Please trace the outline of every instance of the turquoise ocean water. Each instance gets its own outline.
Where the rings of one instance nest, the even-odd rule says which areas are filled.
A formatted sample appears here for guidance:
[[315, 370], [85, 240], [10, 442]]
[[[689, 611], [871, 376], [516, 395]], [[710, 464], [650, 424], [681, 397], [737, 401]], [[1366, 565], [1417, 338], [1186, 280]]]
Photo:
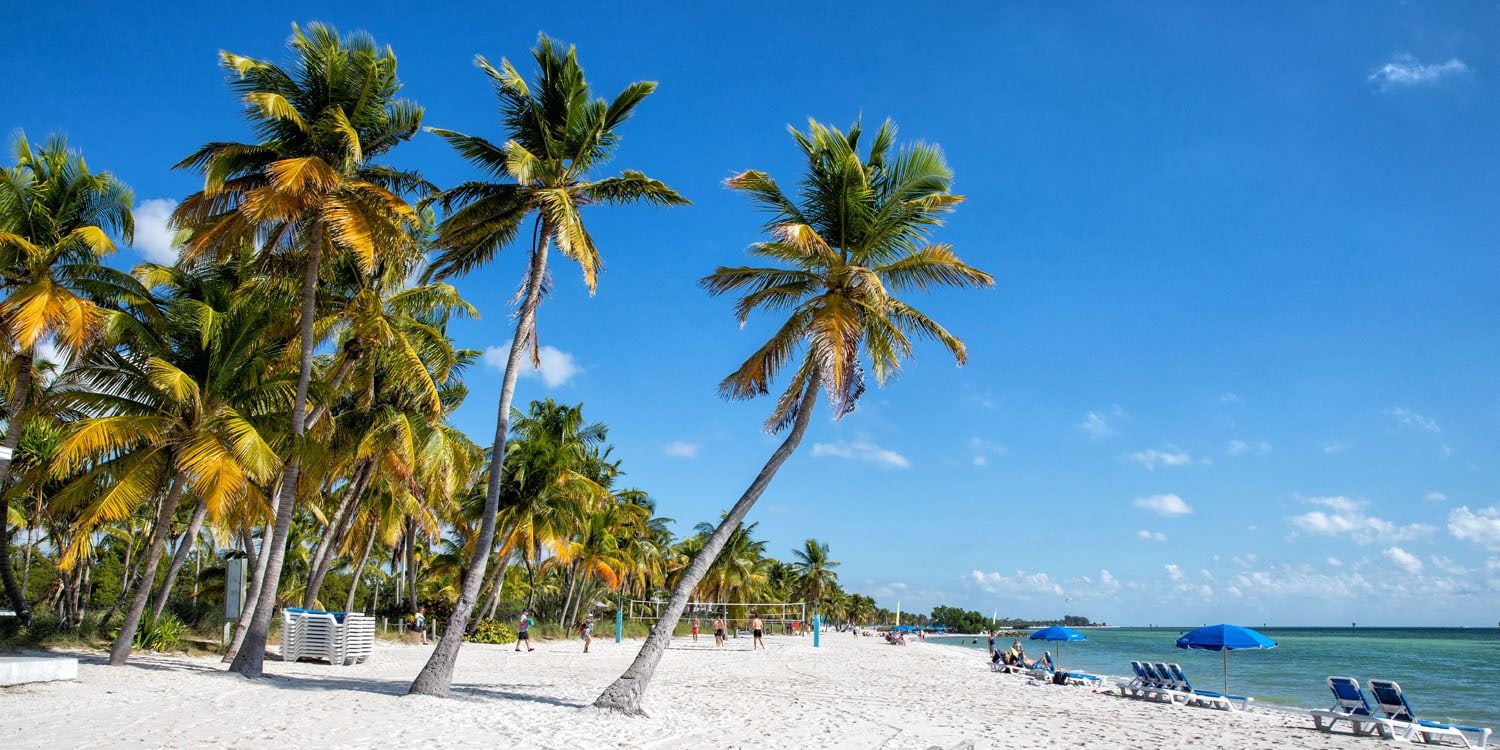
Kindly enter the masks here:
[[[1259, 628], [1280, 645], [1275, 649], [1263, 651], [1237, 651], [1229, 653], [1229, 687], [1232, 694], [1253, 696], [1259, 702], [1307, 708], [1326, 708], [1334, 702], [1324, 680], [1330, 675], [1349, 675], [1365, 684], [1371, 679], [1390, 679], [1400, 683], [1420, 718], [1500, 728], [1500, 628], [1474, 629], [1444, 628]], [[1062, 644], [1061, 661], [1063, 668], [1114, 676], [1129, 675], [1131, 659], [1180, 663], [1196, 688], [1219, 691], [1222, 686], [1222, 665], [1220, 653], [1175, 649], [1177, 636], [1189, 629], [1159, 628], [1084, 628], [1087, 642]], [[977, 659], [984, 659], [985, 640], [981, 637], [975, 645], [970, 638], [937, 638], [930, 641], [978, 650]], [[1038, 655], [1044, 643], [1021, 639], [1029, 656]], [[1055, 644], [1045, 644], [1050, 652]]]

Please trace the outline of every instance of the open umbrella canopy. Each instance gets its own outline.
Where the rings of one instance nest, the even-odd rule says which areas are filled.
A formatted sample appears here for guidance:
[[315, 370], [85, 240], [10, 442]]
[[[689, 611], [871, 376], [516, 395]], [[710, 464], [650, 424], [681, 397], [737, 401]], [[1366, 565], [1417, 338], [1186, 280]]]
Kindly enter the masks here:
[[1083, 634], [1073, 629], [1061, 626], [1051, 626], [1036, 631], [1029, 636], [1029, 640], [1077, 642], [1087, 640]]
[[1184, 649], [1222, 651], [1251, 649], [1268, 649], [1277, 647], [1277, 642], [1252, 629], [1230, 624], [1219, 624], [1199, 628], [1185, 634], [1177, 640], [1176, 647]]

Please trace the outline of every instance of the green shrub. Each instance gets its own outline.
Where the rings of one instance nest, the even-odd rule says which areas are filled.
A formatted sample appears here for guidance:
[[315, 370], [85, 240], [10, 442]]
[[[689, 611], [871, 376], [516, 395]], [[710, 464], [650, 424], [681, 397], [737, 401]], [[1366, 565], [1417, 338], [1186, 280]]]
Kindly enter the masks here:
[[477, 622], [470, 633], [466, 636], [465, 640], [473, 643], [490, 644], [503, 644], [512, 643], [517, 640], [517, 633], [511, 625], [497, 621], [485, 619]]
[[181, 646], [182, 638], [186, 628], [181, 620], [171, 613], [165, 613], [159, 618], [144, 618], [138, 627], [135, 636], [135, 647], [157, 652], [178, 650]]

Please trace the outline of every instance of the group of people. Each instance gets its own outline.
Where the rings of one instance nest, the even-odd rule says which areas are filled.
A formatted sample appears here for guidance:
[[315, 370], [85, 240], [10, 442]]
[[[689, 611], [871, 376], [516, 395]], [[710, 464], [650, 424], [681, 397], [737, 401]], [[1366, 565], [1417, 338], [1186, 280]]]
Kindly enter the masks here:
[[[763, 622], [756, 613], [751, 613], [752, 650], [766, 648], [763, 641], [764, 629]], [[722, 648], [727, 641], [726, 624], [724, 617], [716, 614], [712, 621], [715, 648]], [[690, 628], [692, 641], [697, 643], [700, 632], [700, 619], [694, 616], [691, 621]]]
[[[526, 609], [520, 613], [516, 626], [517, 636], [515, 651], [520, 652], [523, 642], [528, 652], [536, 650], [531, 643], [529, 636], [529, 630], [534, 621], [532, 610]], [[583, 643], [583, 653], [589, 653], [594, 625], [593, 615], [586, 615], [582, 621], [577, 625], [577, 631]]]
[[1023, 669], [1030, 669], [1036, 666], [1036, 662], [1028, 661], [1020, 640], [1015, 638], [1007, 649], [999, 649], [996, 645], [996, 631], [987, 631], [988, 643], [991, 665], [1012, 667]]

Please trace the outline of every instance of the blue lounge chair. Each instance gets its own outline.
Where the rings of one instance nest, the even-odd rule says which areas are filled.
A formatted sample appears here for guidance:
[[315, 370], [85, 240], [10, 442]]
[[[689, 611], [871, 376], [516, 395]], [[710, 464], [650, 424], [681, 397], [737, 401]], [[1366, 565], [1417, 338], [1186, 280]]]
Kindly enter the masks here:
[[1391, 722], [1377, 714], [1376, 709], [1372, 707], [1358, 681], [1352, 677], [1330, 676], [1326, 681], [1337, 702], [1329, 709], [1310, 711], [1316, 730], [1331, 732], [1338, 721], [1348, 721], [1354, 734], [1379, 735], [1389, 739], [1395, 737]]
[[[1416, 715], [1398, 683], [1387, 680], [1369, 680], [1369, 687], [1376, 703], [1376, 709], [1393, 722], [1398, 739], [1413, 741], [1420, 738], [1424, 743], [1433, 744], [1448, 739], [1456, 739], [1464, 747], [1485, 748], [1492, 732], [1490, 728], [1467, 726], [1419, 719]], [[1469, 742], [1471, 734], [1476, 743]]]
[[[1050, 680], [1059, 672], [1049, 653], [1045, 652], [1034, 663], [1030, 674], [1033, 678], [1041, 680]], [[1085, 673], [1062, 670], [1065, 682], [1070, 685], [1079, 685], [1096, 686], [1101, 683], [1101, 678], [1095, 675]]]
[[1172, 691], [1164, 685], [1161, 679], [1152, 668], [1149, 662], [1131, 661], [1131, 667], [1135, 677], [1131, 680], [1117, 683], [1123, 694], [1133, 698], [1147, 698], [1155, 700], [1172, 700]]
[[1170, 675], [1174, 678], [1177, 690], [1184, 695], [1188, 702], [1212, 706], [1226, 710], [1245, 709], [1254, 699], [1244, 696], [1227, 695], [1211, 691], [1194, 689], [1179, 664], [1174, 663], [1166, 666]]

